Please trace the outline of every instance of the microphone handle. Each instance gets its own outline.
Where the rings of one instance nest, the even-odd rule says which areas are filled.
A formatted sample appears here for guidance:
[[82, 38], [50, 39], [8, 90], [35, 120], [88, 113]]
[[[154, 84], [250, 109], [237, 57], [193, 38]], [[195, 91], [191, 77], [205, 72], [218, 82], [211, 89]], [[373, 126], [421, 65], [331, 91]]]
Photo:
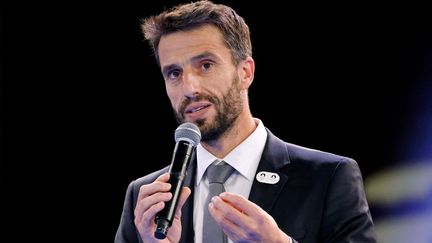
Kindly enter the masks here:
[[183, 186], [185, 177], [187, 173], [187, 169], [193, 156], [196, 148], [189, 143], [185, 141], [179, 141], [176, 145], [174, 151], [173, 158], [169, 170], [170, 174], [170, 178], [168, 182], [172, 185], [170, 191], [172, 194], [172, 200], [165, 202], [165, 207], [156, 215], [155, 220], [157, 226], [154, 234], [156, 238], [161, 239], [165, 239], [168, 232], [169, 227], [171, 227], [175, 214], [177, 206]]

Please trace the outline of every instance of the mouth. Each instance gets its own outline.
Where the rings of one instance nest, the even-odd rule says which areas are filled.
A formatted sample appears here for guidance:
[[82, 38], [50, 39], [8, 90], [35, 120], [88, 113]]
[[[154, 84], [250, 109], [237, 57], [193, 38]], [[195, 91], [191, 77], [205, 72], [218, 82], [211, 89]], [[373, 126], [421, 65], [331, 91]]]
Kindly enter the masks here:
[[196, 113], [211, 106], [211, 104], [197, 103], [196, 104], [192, 104], [187, 107], [185, 111], [186, 114], [191, 114]]

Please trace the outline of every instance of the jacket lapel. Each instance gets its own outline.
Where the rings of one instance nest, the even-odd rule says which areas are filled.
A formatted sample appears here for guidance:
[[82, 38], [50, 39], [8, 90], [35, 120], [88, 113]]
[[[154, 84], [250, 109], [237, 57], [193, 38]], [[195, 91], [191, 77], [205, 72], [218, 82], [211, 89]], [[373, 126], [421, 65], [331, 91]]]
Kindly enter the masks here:
[[268, 136], [266, 143], [256, 174], [263, 171], [266, 172], [277, 173], [281, 179], [275, 184], [268, 184], [260, 182], [254, 179], [249, 197], [249, 200], [255, 203], [259, 206], [265, 211], [270, 212], [281, 191], [288, 179], [287, 175], [278, 171], [281, 168], [290, 163], [287, 148], [284, 142], [275, 136], [267, 129]]

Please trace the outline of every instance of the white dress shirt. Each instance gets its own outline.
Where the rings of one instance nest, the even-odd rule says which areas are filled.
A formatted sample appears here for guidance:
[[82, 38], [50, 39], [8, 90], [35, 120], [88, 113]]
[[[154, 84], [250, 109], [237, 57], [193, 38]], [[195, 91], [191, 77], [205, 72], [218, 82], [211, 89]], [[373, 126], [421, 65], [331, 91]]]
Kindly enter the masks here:
[[[197, 147], [197, 170], [194, 197], [193, 223], [195, 234], [195, 243], [201, 243], [202, 241], [203, 220], [204, 210], [209, 205], [204, 205], [209, 191], [209, 185], [207, 177], [203, 177], [208, 166], [215, 161], [224, 161], [234, 168], [235, 172], [228, 178], [224, 185], [226, 191], [236, 193], [248, 198], [256, 172], [265, 144], [267, 137], [267, 133], [261, 120], [254, 118], [255, 121], [258, 125], [252, 134], [248, 137], [225, 157], [223, 158], [217, 158], [199, 144]], [[227, 239], [229, 243], [233, 242], [229, 239]]]

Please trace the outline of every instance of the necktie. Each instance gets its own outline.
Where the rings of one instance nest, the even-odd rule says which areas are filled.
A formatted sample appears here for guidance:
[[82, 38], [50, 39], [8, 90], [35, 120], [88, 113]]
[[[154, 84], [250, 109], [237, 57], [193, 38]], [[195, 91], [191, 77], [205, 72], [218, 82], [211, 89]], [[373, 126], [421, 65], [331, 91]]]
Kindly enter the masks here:
[[223, 161], [219, 163], [216, 162], [210, 165], [207, 169], [207, 177], [209, 181], [209, 194], [206, 201], [204, 208], [203, 234], [203, 243], [227, 243], [227, 237], [225, 234], [210, 214], [208, 210], [208, 205], [210, 202], [212, 197], [220, 194], [225, 191], [224, 185], [223, 184], [226, 180], [232, 173], [235, 169]]

